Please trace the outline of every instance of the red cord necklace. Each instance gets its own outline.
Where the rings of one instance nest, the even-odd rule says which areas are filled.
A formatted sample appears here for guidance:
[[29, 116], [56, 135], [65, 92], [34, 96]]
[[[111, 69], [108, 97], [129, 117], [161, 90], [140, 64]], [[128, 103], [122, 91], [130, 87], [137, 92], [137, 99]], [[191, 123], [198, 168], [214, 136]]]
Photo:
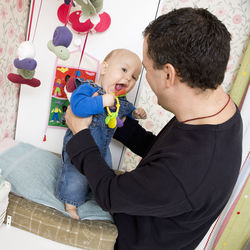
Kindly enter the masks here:
[[226, 103], [222, 108], [221, 110], [220, 110], [216, 113], [212, 115], [200, 117], [190, 119], [183, 121], [181, 121], [181, 123], [185, 123], [191, 121], [200, 119], [209, 118], [217, 115], [223, 111], [226, 107], [228, 104], [230, 100], [230, 96], [231, 95], [227, 94], [228, 95], [228, 99]]

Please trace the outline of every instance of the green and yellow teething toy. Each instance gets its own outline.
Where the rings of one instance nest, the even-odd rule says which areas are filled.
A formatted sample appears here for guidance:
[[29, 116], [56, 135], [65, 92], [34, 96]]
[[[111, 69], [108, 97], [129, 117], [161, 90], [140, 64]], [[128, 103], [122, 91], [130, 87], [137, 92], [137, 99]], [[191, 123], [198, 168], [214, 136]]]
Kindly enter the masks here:
[[118, 97], [116, 97], [116, 110], [115, 112], [111, 112], [108, 106], [107, 109], [108, 115], [105, 120], [105, 124], [110, 128], [114, 129], [114, 128], [123, 126], [123, 124], [121, 120], [119, 119], [118, 114], [120, 107], [120, 105]]

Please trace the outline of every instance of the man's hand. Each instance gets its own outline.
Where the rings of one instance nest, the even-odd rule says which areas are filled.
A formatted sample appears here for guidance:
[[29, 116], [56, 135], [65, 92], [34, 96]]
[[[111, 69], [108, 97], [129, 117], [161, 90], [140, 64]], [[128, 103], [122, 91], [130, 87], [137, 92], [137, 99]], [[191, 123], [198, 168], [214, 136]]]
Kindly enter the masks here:
[[81, 118], [74, 115], [71, 109], [70, 104], [67, 109], [65, 117], [66, 121], [66, 123], [69, 128], [72, 132], [74, 134], [78, 133], [79, 132], [84, 129], [87, 129], [91, 123], [92, 121], [92, 115], [91, 117]]
[[146, 119], [147, 117], [147, 115], [144, 109], [140, 107], [139, 107], [133, 111], [132, 116], [134, 119]]
[[106, 106], [112, 107], [114, 105], [115, 101], [115, 96], [112, 94], [105, 94], [102, 96], [103, 100], [103, 107], [108, 107]]

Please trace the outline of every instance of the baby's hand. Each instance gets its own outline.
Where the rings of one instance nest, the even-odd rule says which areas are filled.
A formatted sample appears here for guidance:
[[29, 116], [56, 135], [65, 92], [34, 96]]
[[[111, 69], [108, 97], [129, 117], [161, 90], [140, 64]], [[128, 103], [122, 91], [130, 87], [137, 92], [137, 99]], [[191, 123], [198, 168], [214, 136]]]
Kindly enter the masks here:
[[133, 111], [132, 116], [134, 119], [146, 119], [147, 117], [147, 115], [144, 109], [140, 107], [139, 107]]
[[102, 96], [103, 100], [103, 107], [112, 106], [114, 105], [115, 101], [115, 96], [112, 94], [105, 94]]

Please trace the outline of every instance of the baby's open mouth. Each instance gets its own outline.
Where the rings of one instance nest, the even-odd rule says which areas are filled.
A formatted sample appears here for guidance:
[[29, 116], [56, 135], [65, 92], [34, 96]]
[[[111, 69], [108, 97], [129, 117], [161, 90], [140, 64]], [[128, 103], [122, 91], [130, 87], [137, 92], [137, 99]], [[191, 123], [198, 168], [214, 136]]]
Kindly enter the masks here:
[[126, 88], [127, 86], [125, 84], [121, 84], [119, 83], [115, 85], [115, 95], [117, 96], [126, 95], [126, 91], [127, 93]]
[[124, 88], [126, 88], [126, 85], [125, 84], [121, 84], [119, 83], [115, 85], [115, 91], [117, 92]]

